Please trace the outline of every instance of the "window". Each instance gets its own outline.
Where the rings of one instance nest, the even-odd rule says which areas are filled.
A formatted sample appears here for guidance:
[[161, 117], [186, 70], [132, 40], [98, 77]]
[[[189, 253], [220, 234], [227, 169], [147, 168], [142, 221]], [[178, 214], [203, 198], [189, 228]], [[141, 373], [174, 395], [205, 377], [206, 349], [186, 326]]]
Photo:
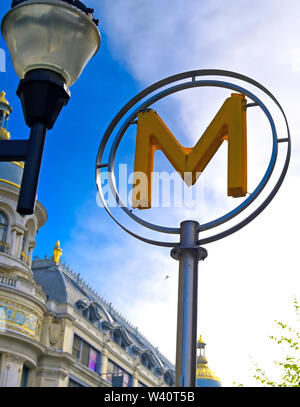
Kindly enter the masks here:
[[101, 315], [98, 308], [96, 304], [92, 303], [88, 305], [87, 301], [85, 299], [81, 299], [77, 301], [75, 305], [77, 309], [81, 312], [83, 316], [89, 320], [93, 324], [101, 319]]
[[78, 361], [80, 357], [81, 342], [81, 339], [76, 335], [74, 335], [73, 344], [72, 354]]
[[98, 357], [99, 353], [94, 349], [92, 348], [90, 349], [89, 362], [89, 368], [94, 371], [96, 371], [97, 367]]
[[112, 337], [114, 342], [118, 344], [122, 349], [126, 350], [126, 344], [124, 340], [119, 332], [115, 331], [114, 333], [113, 331]]
[[72, 354], [79, 362], [83, 364], [91, 370], [95, 372], [99, 373], [100, 369], [100, 352], [98, 351], [90, 345], [85, 341], [75, 334], [74, 336]]
[[174, 381], [170, 373], [168, 372], [166, 372], [164, 376], [164, 380], [167, 385], [172, 386], [174, 385]]
[[108, 369], [107, 380], [111, 382], [112, 383], [114, 387], [132, 387], [132, 375], [130, 374], [124, 369], [119, 366], [111, 360], [108, 360]]
[[84, 341], [81, 341], [81, 355], [80, 360], [85, 366], [89, 366], [89, 359], [90, 347], [88, 343]]
[[141, 355], [141, 364], [145, 367], [150, 370], [152, 369], [154, 365], [153, 364], [150, 360], [149, 356], [145, 353]]
[[24, 365], [23, 366], [22, 374], [21, 376], [20, 387], [27, 387], [28, 383], [29, 372], [30, 370], [28, 366]]
[[141, 362], [144, 367], [148, 368], [149, 366], [148, 362], [149, 362], [147, 357], [146, 355], [142, 355], [141, 358]]
[[4, 213], [0, 211], [0, 252], [6, 252], [6, 250], [8, 247], [8, 245], [6, 241], [7, 237], [8, 226], [8, 222], [7, 218]]

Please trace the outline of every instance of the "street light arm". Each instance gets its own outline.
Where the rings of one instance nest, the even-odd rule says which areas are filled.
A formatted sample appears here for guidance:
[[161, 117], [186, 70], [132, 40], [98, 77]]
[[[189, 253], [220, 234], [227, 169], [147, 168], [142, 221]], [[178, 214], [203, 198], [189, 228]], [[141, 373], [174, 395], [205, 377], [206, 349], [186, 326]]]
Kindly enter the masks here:
[[46, 133], [47, 128], [44, 123], [37, 122], [32, 125], [29, 140], [0, 140], [0, 161], [23, 161], [25, 162], [22, 179], [17, 208], [17, 212], [23, 215], [27, 215], [32, 214], [36, 197], [37, 188], [43, 152]]
[[32, 214], [36, 197], [38, 183], [43, 153], [46, 134], [46, 126], [42, 123], [34, 123], [31, 129], [30, 136], [28, 143], [28, 151], [25, 163], [17, 208], [17, 212], [23, 215]]

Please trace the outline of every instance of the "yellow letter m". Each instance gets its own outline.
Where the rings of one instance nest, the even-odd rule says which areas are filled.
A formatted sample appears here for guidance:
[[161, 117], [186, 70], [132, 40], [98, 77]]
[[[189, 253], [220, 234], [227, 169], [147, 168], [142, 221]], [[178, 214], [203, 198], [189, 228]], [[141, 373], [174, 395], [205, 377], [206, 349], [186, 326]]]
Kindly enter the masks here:
[[139, 184], [139, 173], [146, 174], [148, 184], [146, 188], [141, 188], [141, 193], [133, 200], [132, 207], [142, 209], [151, 208], [152, 177], [155, 150], [161, 150], [179, 174], [185, 179], [184, 173], [191, 173], [190, 184], [192, 185], [196, 182], [198, 177], [204, 170], [224, 140], [228, 140], [228, 183], [227, 192], [228, 196], [237, 197], [245, 196], [247, 192], [247, 141], [246, 118], [246, 100], [243, 94], [233, 94], [227, 98], [202, 136], [193, 148], [183, 147], [177, 140], [157, 113], [151, 109], [138, 113], [134, 174], [134, 186]]

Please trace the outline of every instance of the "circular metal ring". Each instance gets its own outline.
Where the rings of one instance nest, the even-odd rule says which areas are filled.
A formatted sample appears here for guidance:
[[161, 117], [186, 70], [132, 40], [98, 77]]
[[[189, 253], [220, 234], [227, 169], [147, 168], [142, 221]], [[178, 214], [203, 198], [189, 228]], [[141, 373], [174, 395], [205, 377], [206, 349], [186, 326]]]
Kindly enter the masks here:
[[[267, 169], [261, 181], [252, 194], [233, 210], [221, 217], [205, 224], [201, 225], [199, 231], [203, 231], [216, 227], [229, 220], [240, 213], [254, 201], [266, 185], [272, 173], [276, 162], [278, 141], [274, 122], [270, 113], [264, 104], [253, 94], [247, 90], [234, 84], [225, 82], [209, 80], [195, 81], [197, 76], [213, 75], [218, 76], [226, 76], [245, 81], [257, 87], [269, 96], [279, 108], [284, 117], [287, 129], [288, 150], [284, 167], [278, 182], [265, 200], [254, 212], [241, 222], [229, 229], [216, 235], [200, 240], [198, 244], [203, 244], [208, 243], [229, 235], [244, 226], [257, 216], [268, 204], [277, 192], [284, 178], [288, 167], [290, 156], [290, 136], [289, 129], [286, 117], [279, 103], [271, 93], [256, 81], [242, 75], [227, 71], [217, 70], [204, 70], [200, 71], [192, 71], [172, 76], [156, 83], [143, 91], [125, 105], [123, 109], [118, 113], [109, 126], [102, 140], [98, 153], [96, 167], [96, 181], [100, 197], [105, 208], [118, 225], [131, 235], [145, 242], [162, 246], [172, 247], [178, 243], [154, 241], [143, 237], [132, 232], [119, 223], [109, 210], [102, 192], [101, 177], [100, 170], [104, 167], [108, 167], [108, 173], [110, 186], [117, 203], [123, 211], [135, 221], [145, 227], [163, 233], [179, 234], [180, 228], [172, 228], [156, 225], [146, 221], [133, 214], [122, 202], [116, 187], [116, 182], [114, 174], [114, 166], [117, 150], [122, 138], [132, 121], [140, 110], [147, 108], [159, 100], [173, 93], [189, 88], [203, 86], [212, 86], [230, 89], [246, 95], [263, 110], [269, 121], [271, 127], [273, 143], [271, 158]], [[151, 97], [145, 101], [140, 105], [130, 114], [122, 125], [114, 139], [113, 144], [110, 150], [109, 161], [106, 165], [102, 163], [103, 154], [107, 143], [114, 129], [120, 121], [137, 103], [156, 90], [172, 82], [188, 78], [189, 77], [193, 78], [191, 82], [186, 82], [170, 87]]]
[[132, 120], [134, 120], [138, 112], [147, 108], [159, 100], [173, 93], [193, 87], [203, 87], [207, 86], [212, 87], [214, 86], [234, 90], [246, 95], [254, 102], [258, 104], [268, 118], [271, 127], [273, 143], [270, 161], [267, 169], [261, 181], [251, 195], [235, 208], [223, 216], [205, 224], [200, 225], [200, 231], [207, 230], [220, 225], [231, 219], [245, 209], [256, 199], [267, 183], [275, 166], [277, 154], [277, 135], [274, 122], [270, 113], [264, 104], [254, 95], [245, 89], [230, 83], [215, 81], [193, 81], [186, 83], [180, 84], [166, 90], [154, 96], [139, 106], [134, 111], [126, 120], [116, 135], [111, 148], [108, 164], [108, 173], [110, 185], [113, 195], [121, 209], [136, 222], [147, 228], [163, 233], [167, 233], [174, 234], [178, 233], [178, 229], [156, 225], [146, 221], [133, 214], [124, 204], [120, 197], [116, 186], [116, 182], [114, 174], [114, 169], [115, 159], [118, 147]]

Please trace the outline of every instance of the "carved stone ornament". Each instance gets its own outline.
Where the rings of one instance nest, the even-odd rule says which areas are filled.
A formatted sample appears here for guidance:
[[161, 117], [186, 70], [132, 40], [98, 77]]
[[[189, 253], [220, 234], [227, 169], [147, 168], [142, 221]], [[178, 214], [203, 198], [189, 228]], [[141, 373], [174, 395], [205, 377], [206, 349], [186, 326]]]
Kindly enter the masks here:
[[38, 371], [38, 375], [44, 377], [60, 378], [64, 379], [68, 374], [68, 371], [64, 370], [55, 370], [44, 368], [39, 368]]
[[49, 340], [51, 345], [56, 345], [58, 342], [62, 333], [62, 327], [60, 323], [58, 323], [52, 322], [50, 326], [49, 327]]

